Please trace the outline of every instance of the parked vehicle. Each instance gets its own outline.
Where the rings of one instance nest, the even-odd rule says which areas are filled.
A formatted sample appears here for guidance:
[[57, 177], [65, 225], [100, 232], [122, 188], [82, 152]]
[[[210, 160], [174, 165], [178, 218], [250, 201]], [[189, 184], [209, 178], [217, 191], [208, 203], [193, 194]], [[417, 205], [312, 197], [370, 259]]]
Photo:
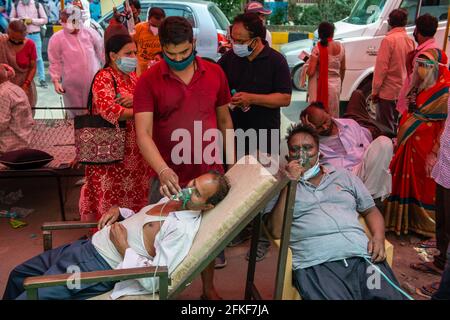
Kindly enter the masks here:
[[[402, 8], [408, 10], [408, 23], [406, 29], [411, 38], [415, 27], [415, 18], [428, 12], [438, 18], [439, 24], [436, 39], [440, 44], [444, 44], [445, 31], [450, 0], [357, 0], [348, 18], [335, 23], [336, 29], [334, 39], [339, 41], [344, 45], [346, 53], [346, 73], [342, 88], [341, 101], [348, 101], [354, 89], [361, 89], [367, 98], [371, 92], [372, 78], [378, 50], [382, 40], [388, 31], [388, 16], [391, 11], [398, 8]], [[313, 40], [302, 40], [283, 45], [280, 50], [287, 60], [291, 71], [294, 87], [300, 90], [299, 78], [304, 62], [297, 57], [303, 51], [310, 53], [317, 40], [317, 30]], [[449, 46], [446, 54], [450, 53]]]
[[[141, 1], [141, 13], [140, 17], [141, 21], [147, 21], [148, 13], [151, 7], [159, 7], [165, 10], [166, 16], [180, 16], [184, 17], [191, 22], [194, 30], [194, 34], [196, 38], [196, 49], [199, 55], [204, 58], [208, 58], [217, 61], [221, 56], [218, 52], [219, 43], [226, 40], [226, 30], [230, 24], [227, 18], [215, 3], [198, 0], [188, 0], [184, 1], [178, 0], [155, 0], [145, 1]], [[112, 10], [99, 20], [99, 24], [105, 29], [109, 26], [109, 22], [113, 15]], [[123, 11], [123, 5], [116, 7], [120, 12]]]

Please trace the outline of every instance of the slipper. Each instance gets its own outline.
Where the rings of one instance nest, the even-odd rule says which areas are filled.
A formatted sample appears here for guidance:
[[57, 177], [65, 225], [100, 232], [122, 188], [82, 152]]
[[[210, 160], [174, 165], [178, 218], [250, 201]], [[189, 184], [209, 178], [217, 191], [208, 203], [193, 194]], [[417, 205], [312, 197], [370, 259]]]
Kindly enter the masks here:
[[421, 242], [420, 242], [418, 246], [422, 248], [436, 248], [436, 239], [432, 239], [428, 240], [425, 241]]
[[424, 286], [423, 286], [419, 289], [422, 294], [426, 296], [431, 297], [438, 291], [440, 284], [439, 282], [434, 282], [434, 283]]
[[433, 263], [412, 263], [414, 264], [410, 264], [410, 268], [411, 268], [414, 270], [435, 275], [441, 276], [442, 274], [441, 270], [440, 272], [436, 267], [432, 267], [429, 265]]

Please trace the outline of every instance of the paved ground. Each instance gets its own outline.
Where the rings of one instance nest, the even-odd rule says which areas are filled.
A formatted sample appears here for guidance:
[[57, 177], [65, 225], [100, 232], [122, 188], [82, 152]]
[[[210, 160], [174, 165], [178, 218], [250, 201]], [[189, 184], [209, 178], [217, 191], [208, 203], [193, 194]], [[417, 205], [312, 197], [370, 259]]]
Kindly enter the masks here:
[[[13, 267], [42, 251], [42, 239], [39, 226], [44, 222], [60, 220], [56, 186], [52, 179], [43, 178], [35, 179], [0, 180], [0, 192], [7, 194], [21, 189], [23, 197], [16, 202], [11, 204], [0, 203], [0, 209], [9, 209], [13, 206], [28, 208], [33, 208], [34, 212], [24, 219], [29, 225], [20, 229], [13, 229], [9, 224], [7, 219], [0, 218], [0, 295], [4, 290], [8, 275]], [[229, 265], [225, 268], [217, 271], [215, 279], [218, 290], [225, 299], [243, 299], [247, 264], [245, 258], [248, 248], [248, 242], [237, 247], [225, 249]], [[410, 262], [418, 262], [419, 258], [413, 247], [419, 239], [410, 236], [401, 238], [388, 233], [388, 238], [394, 245], [394, 272], [404, 288], [411, 290], [433, 281], [437, 281], [438, 277], [417, 273], [409, 268]], [[277, 252], [272, 248], [268, 254], [267, 258], [257, 264], [256, 282], [264, 299], [270, 299], [273, 295], [276, 266]], [[64, 192], [66, 196], [66, 208], [68, 220], [78, 220], [78, 202], [80, 187], [75, 186], [76, 179], [72, 178], [64, 181]], [[304, 108], [305, 93], [295, 92], [293, 96], [293, 101], [290, 107], [283, 109], [282, 125], [285, 129], [290, 122], [298, 119], [300, 111]], [[38, 106], [60, 107], [59, 97], [55, 94], [51, 85], [46, 89], [39, 88], [39, 99]], [[71, 231], [63, 233], [57, 233], [54, 240], [55, 247], [77, 239], [84, 235], [84, 231]], [[198, 299], [201, 293], [201, 281], [197, 279], [178, 298], [183, 299]], [[62, 111], [38, 111], [35, 118], [63, 118]], [[414, 298], [422, 298], [414, 294]]]

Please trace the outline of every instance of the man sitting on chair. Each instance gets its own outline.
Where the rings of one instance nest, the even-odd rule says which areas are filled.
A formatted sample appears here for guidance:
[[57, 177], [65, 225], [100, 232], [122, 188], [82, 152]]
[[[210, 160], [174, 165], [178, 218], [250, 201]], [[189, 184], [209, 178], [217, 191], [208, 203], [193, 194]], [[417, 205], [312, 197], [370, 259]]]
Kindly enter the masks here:
[[377, 139], [369, 129], [360, 125], [354, 120], [350, 118], [334, 118], [324, 109], [322, 104], [316, 102], [309, 105], [301, 114], [300, 119], [303, 124], [311, 126], [316, 130], [320, 137], [320, 151], [322, 156], [320, 160], [321, 164], [346, 169], [352, 172], [362, 180], [374, 199], [381, 198], [382, 201], [391, 193], [391, 182], [392, 178], [389, 169], [389, 165], [391, 161], [393, 153], [393, 145], [391, 139], [381, 134]]
[[[293, 179], [298, 180], [290, 239], [290, 247], [292, 251], [294, 283], [303, 299], [355, 300], [378, 299], [402, 299], [402, 295], [383, 278], [375, 269], [379, 268], [397, 287], [398, 283], [385, 258], [385, 228], [383, 217], [376, 207], [370, 194], [360, 179], [346, 169], [325, 168], [319, 164], [319, 137], [313, 128], [298, 123], [289, 130], [287, 138], [289, 154], [289, 162], [286, 168], [288, 175]], [[283, 214], [287, 191], [287, 187], [281, 194], [273, 210], [273, 219], [280, 221]], [[373, 237], [369, 240], [363, 227], [358, 220], [359, 215], [363, 216]]]
[[[35, 276], [62, 274], [67, 273], [77, 268], [82, 272], [132, 268], [147, 266], [167, 266], [170, 275], [188, 254], [200, 225], [202, 212], [209, 210], [225, 198], [230, 188], [228, 181], [224, 176], [213, 170], [196, 178], [189, 183], [178, 201], [170, 200], [166, 197], [156, 204], [145, 207], [135, 214], [132, 210], [121, 208], [112, 208], [99, 222], [99, 231], [93, 235], [92, 240], [81, 240], [43, 253], [16, 267], [10, 274], [3, 299], [27, 299], [23, 284], [25, 278]], [[66, 286], [42, 288], [38, 290], [39, 299], [86, 299], [106, 292], [114, 288], [111, 298], [115, 299], [126, 294], [143, 294], [158, 291], [158, 279], [144, 278], [137, 280], [129, 280], [117, 283], [105, 282], [82, 285], [78, 288], [72, 289]], [[115, 223], [121, 217], [126, 219], [121, 222]]]

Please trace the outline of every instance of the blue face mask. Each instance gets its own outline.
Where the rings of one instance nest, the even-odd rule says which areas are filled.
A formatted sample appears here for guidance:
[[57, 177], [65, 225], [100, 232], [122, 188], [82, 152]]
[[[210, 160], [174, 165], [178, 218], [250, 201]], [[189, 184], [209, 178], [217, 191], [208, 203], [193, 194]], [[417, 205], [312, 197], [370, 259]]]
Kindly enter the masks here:
[[194, 48], [191, 54], [191, 55], [183, 60], [179, 61], [177, 61], [170, 59], [163, 51], [163, 57], [164, 59], [171, 69], [173, 69], [177, 71], [182, 71], [186, 69], [194, 60], [197, 53], [195, 49]]
[[249, 44], [233, 44], [233, 52], [238, 56], [244, 58], [242, 57], [247, 57], [251, 55], [253, 53], [254, 49], [251, 48], [250, 45], [253, 41]]
[[317, 156], [317, 160], [315, 165], [306, 171], [304, 173], [300, 179], [300, 180], [304, 181], [308, 181], [309, 179], [313, 178], [319, 174], [320, 170], [320, 165], [319, 163], [320, 151]]
[[135, 71], [137, 64], [137, 58], [125, 57], [121, 57], [115, 61], [117, 68], [121, 71], [127, 74], [131, 73], [131, 72]]

